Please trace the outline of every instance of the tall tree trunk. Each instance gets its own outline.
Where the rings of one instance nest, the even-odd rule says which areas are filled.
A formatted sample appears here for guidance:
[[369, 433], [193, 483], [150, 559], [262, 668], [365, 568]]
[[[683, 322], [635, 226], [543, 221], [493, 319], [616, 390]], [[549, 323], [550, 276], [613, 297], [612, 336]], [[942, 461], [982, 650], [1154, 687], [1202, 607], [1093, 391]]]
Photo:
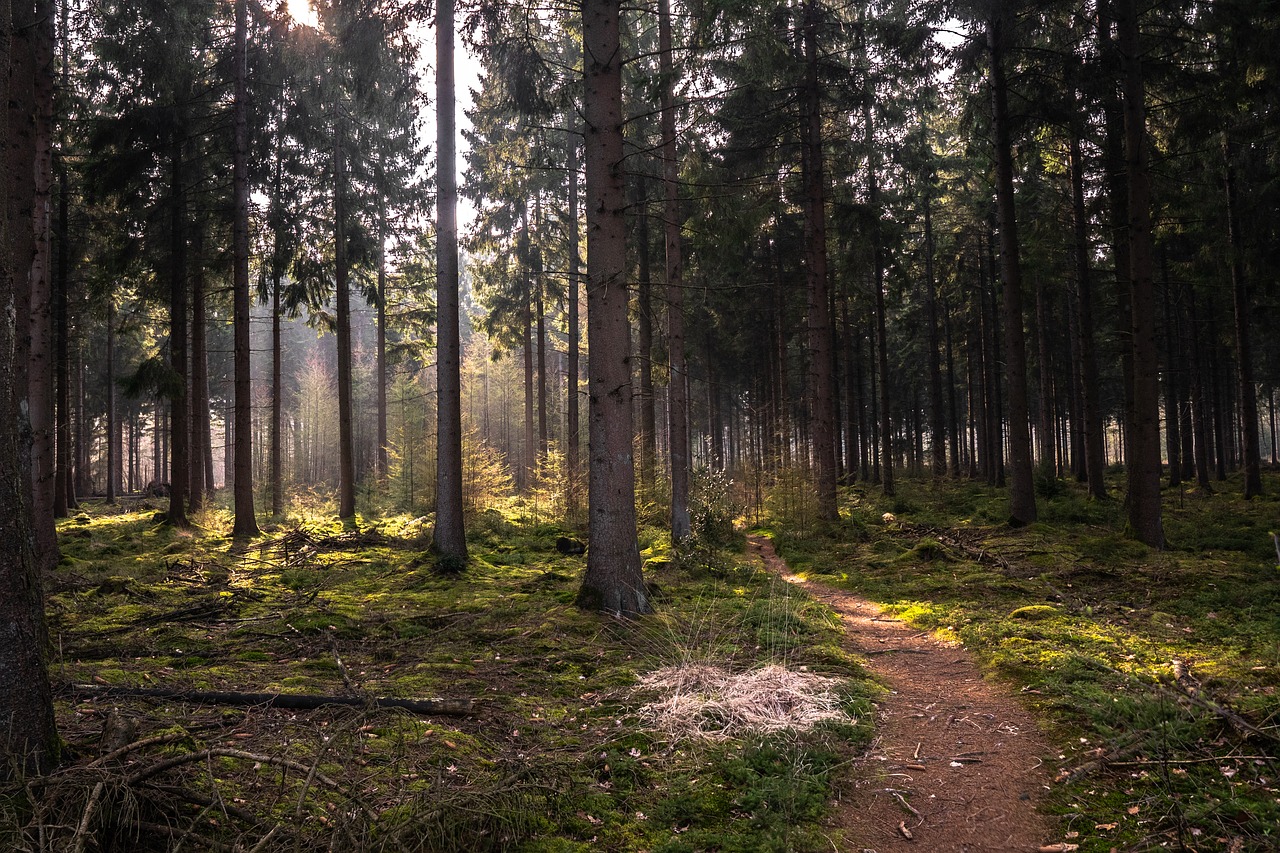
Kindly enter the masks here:
[[[546, 330], [546, 314], [544, 301], [545, 271], [541, 245], [534, 247], [533, 267], [531, 271], [533, 276], [533, 308], [535, 316], [535, 333], [537, 340], [537, 407], [538, 429], [537, 459], [540, 464], [547, 456], [550, 444], [548, 421], [548, 338]], [[541, 196], [535, 195], [534, 232], [541, 237], [542, 229]]]
[[207, 339], [206, 283], [205, 270], [205, 221], [192, 222], [192, 242], [190, 347], [188, 410], [190, 433], [189, 452], [188, 507], [191, 512], [198, 512], [204, 506], [206, 491], [204, 458], [206, 445], [211, 444], [209, 433], [205, 431], [203, 414], [209, 410]]
[[235, 97], [233, 127], [233, 303], [235, 430], [233, 502], [234, 506], [233, 537], [249, 537], [259, 533], [254, 509], [252, 460], [253, 456], [252, 425], [248, 206], [247, 65], [247, 0], [235, 0]]
[[1035, 296], [1035, 311], [1038, 383], [1037, 442], [1039, 449], [1038, 465], [1045, 475], [1052, 478], [1058, 476], [1058, 469], [1055, 450], [1056, 436], [1053, 400], [1053, 378], [1050, 336], [1050, 304], [1044, 275], [1037, 273], [1033, 274], [1033, 288]]
[[[338, 393], [339, 443], [339, 518], [352, 519], [355, 515], [355, 484], [354, 429], [352, 398], [352, 353], [346, 211], [347, 171], [345, 156], [344, 122], [338, 119], [334, 129], [334, 170], [335, 176], [334, 199], [335, 281], [336, 354]], [[236, 442], [242, 440], [237, 428]]]
[[283, 391], [281, 361], [282, 352], [281, 341], [281, 302], [280, 297], [281, 281], [279, 273], [273, 269], [272, 296], [272, 321], [271, 330], [272, 352], [271, 450], [271, 509], [273, 518], [280, 518], [283, 514], [283, 402], [282, 397]]
[[579, 232], [578, 135], [572, 130], [566, 134], [568, 183], [568, 241], [569, 245], [567, 311], [566, 441], [567, 506], [570, 517], [576, 516], [579, 504], [580, 452], [579, 376], [580, 372], [579, 286], [580, 268], [579, 246], [580, 238]]
[[938, 479], [947, 473], [946, 454], [946, 415], [943, 398], [941, 362], [941, 338], [938, 314], [938, 298], [934, 267], [934, 238], [932, 225], [931, 170], [927, 168], [923, 183], [925, 276], [926, 280], [926, 303], [929, 327], [929, 391], [932, 475]]
[[656, 413], [652, 373], [653, 329], [650, 236], [648, 206], [648, 189], [646, 177], [642, 172], [636, 176], [637, 197], [636, 218], [638, 272], [637, 293], [637, 351], [639, 390], [639, 481], [643, 491], [653, 487], [656, 458]]
[[1008, 108], [1008, 86], [1004, 68], [1005, 56], [1004, 23], [998, 11], [991, 19], [988, 31], [988, 46], [991, 54], [990, 73], [995, 141], [996, 194], [1000, 236], [1000, 262], [1006, 346], [1006, 377], [1008, 388], [1008, 412], [1010, 487], [1010, 523], [1018, 527], [1033, 522], [1037, 517], [1032, 466], [1027, 387], [1022, 282], [1013, 180], [1013, 167]]
[[1128, 520], [1135, 537], [1156, 549], [1164, 546], [1160, 489], [1161, 469], [1157, 350], [1155, 324], [1150, 185], [1145, 120], [1145, 96], [1140, 57], [1138, 12], [1136, 0], [1120, 0], [1121, 10], [1117, 23], [1123, 74], [1126, 161], [1129, 189], [1130, 310], [1132, 315], [1133, 413], [1127, 457], [1128, 487]]
[[1175, 336], [1176, 326], [1171, 294], [1172, 286], [1170, 279], [1167, 255], [1162, 248], [1160, 255], [1164, 320], [1165, 365], [1164, 376], [1165, 401], [1166, 443], [1169, 466], [1169, 487], [1176, 487], [1182, 484], [1182, 473], [1180, 419], [1181, 404], [1179, 383], [1176, 367], [1177, 362]]
[[578, 602], [584, 606], [626, 615], [649, 612], [651, 604], [642, 575], [636, 532], [632, 396], [625, 273], [626, 253], [623, 130], [621, 87], [622, 54], [619, 38], [619, 0], [584, 0], [582, 7], [585, 77], [586, 170], [588, 346], [591, 355], [589, 377], [590, 482], [589, 487], [590, 548]]
[[879, 473], [883, 494], [889, 496], [895, 495], [892, 406], [887, 349], [887, 312], [885, 296], [885, 274], [880, 220], [881, 216], [879, 196], [878, 171], [879, 167], [874, 133], [872, 93], [868, 91], [864, 98], [862, 107], [868, 166], [867, 186], [868, 202], [872, 219], [871, 230], [873, 261], [877, 375], [879, 395], [879, 418], [880, 458], [882, 462]]
[[182, 528], [188, 525], [186, 503], [189, 481], [189, 441], [188, 395], [189, 389], [187, 316], [188, 312], [187, 249], [187, 215], [183, 134], [180, 124], [173, 132], [171, 143], [169, 282], [170, 364], [176, 379], [169, 406], [170, 484], [168, 523]]
[[832, 369], [833, 325], [829, 306], [825, 211], [826, 196], [820, 86], [818, 78], [818, 6], [816, 0], [806, 0], [803, 38], [806, 72], [803, 138], [804, 152], [806, 270], [810, 393], [810, 427], [816, 470], [818, 518], [828, 521], [838, 520], [837, 488]]
[[521, 200], [521, 235], [519, 239], [519, 250], [522, 286], [520, 307], [522, 334], [524, 420], [523, 425], [523, 447], [519, 486], [526, 491], [532, 488], [536, 461], [534, 416], [535, 408], [535, 378], [533, 340], [531, 246], [527, 212], [527, 201]]
[[106, 300], [106, 359], [105, 370], [107, 455], [106, 498], [108, 504], [115, 503], [120, 485], [120, 464], [121, 460], [119, 436], [120, 428], [116, 396], [115, 331], [115, 296], [109, 293]]
[[1085, 469], [1090, 497], [1101, 500], [1106, 498], [1103, 422], [1099, 391], [1099, 379], [1094, 328], [1091, 262], [1092, 253], [1088, 233], [1088, 224], [1084, 192], [1083, 160], [1079, 126], [1073, 126], [1070, 151], [1075, 262], [1077, 278], [1076, 306], [1077, 312], [1077, 350], [1081, 388]]
[[462, 486], [461, 366], [457, 210], [454, 45], [454, 0], [438, 0], [436, 23], [437, 195], [437, 394], [437, 436], [436, 519], [432, 547], [437, 554], [456, 568], [463, 566], [467, 557]]
[[[384, 486], [389, 472], [387, 418], [386, 302], [386, 289], [387, 279], [385, 243], [387, 238], [387, 213], [385, 196], [380, 194], [378, 211], [377, 276], [376, 382], [377, 386], [377, 444], [375, 454], [375, 473], [379, 484]], [[385, 178], [380, 175], [379, 186], [385, 186]]]
[[1242, 465], [1244, 473], [1244, 496], [1247, 501], [1262, 493], [1259, 423], [1255, 387], [1253, 378], [1252, 349], [1250, 339], [1248, 285], [1244, 261], [1244, 249], [1240, 233], [1238, 196], [1234, 171], [1235, 144], [1228, 134], [1224, 139], [1225, 183], [1227, 205], [1231, 276], [1232, 280], [1239, 404], [1242, 439]]
[[667, 302], [667, 335], [669, 366], [669, 399], [668, 403], [669, 455], [671, 483], [671, 540], [677, 543], [692, 533], [688, 499], [690, 457], [686, 359], [685, 354], [683, 258], [681, 239], [682, 220], [678, 192], [679, 168], [676, 143], [676, 122], [674, 92], [675, 78], [671, 24], [670, 0], [659, 0], [659, 56], [662, 85], [661, 94], [661, 124], [664, 200], [665, 277]]
[[1194, 456], [1197, 486], [1204, 494], [1212, 491], [1209, 475], [1210, 456], [1209, 451], [1210, 431], [1204, 376], [1207, 369], [1203, 351], [1200, 329], [1200, 320], [1196, 307], [1195, 291], [1193, 287], [1189, 289], [1192, 354], [1191, 359], [1191, 402], [1193, 413], [1195, 443]]
[[36, 551], [43, 570], [52, 570], [57, 561], [54, 502], [56, 487], [54, 432], [55, 420], [53, 335], [49, 259], [49, 178], [47, 172], [51, 150], [53, 77], [51, 33], [46, 30], [46, 21], [51, 26], [52, 3], [41, 0], [19, 4], [14, 8], [12, 51], [22, 77], [13, 81], [11, 93], [13, 117], [11, 132], [17, 144], [11, 168], [22, 170], [15, 179], [16, 200], [21, 208], [12, 234], [17, 280], [22, 289], [19, 319], [28, 323], [19, 345], [22, 376], [28, 384], [27, 403], [31, 436], [32, 510], [37, 540]]
[[957, 389], [957, 379], [955, 369], [951, 318], [952, 314], [948, 301], [944, 297], [943, 302], [944, 331], [946, 355], [948, 409], [949, 413], [950, 473], [952, 477], [959, 478], [961, 474], [961, 423], [959, 413]]
[[18, 292], [27, 289], [29, 258], [13, 251], [26, 241], [14, 238], [32, 228], [32, 218], [21, 214], [26, 205], [18, 199], [26, 190], [25, 175], [34, 170], [24, 126], [30, 117], [20, 107], [24, 100], [14, 97], [15, 90], [29, 87], [37, 68], [20, 45], [12, 44], [14, 29], [9, 0], [0, 0], [0, 95], [0, 149], [7, 153], [11, 172], [0, 183], [0, 721], [0, 778], [43, 772], [53, 765], [58, 745], [46, 659], [49, 647], [41, 579], [41, 560], [37, 558], [29, 498], [32, 483], [25, 442], [26, 377], [16, 362], [18, 340], [27, 330], [16, 327], [15, 320], [26, 321], [16, 313]]

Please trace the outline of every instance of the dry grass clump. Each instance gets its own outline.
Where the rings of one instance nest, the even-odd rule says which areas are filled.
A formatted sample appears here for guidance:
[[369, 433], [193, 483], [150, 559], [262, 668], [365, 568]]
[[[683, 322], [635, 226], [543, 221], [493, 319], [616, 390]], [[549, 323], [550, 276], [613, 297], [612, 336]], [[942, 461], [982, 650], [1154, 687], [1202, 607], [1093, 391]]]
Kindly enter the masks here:
[[692, 738], [720, 740], [754, 734], [784, 731], [805, 731], [824, 721], [855, 722], [842, 708], [842, 702], [834, 690], [839, 680], [774, 665], [735, 674], [709, 664], [688, 663], [662, 668], [641, 676], [641, 689], [657, 693], [659, 697], [641, 707], [638, 714], [646, 727], [663, 734], [673, 741]]

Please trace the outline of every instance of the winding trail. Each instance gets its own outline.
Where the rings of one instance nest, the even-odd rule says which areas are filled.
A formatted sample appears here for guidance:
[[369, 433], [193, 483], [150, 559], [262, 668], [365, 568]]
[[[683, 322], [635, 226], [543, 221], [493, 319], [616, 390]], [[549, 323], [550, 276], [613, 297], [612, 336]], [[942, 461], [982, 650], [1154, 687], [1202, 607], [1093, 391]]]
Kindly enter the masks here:
[[1052, 777], [1042, 758], [1051, 752], [1033, 717], [1000, 687], [986, 681], [966, 650], [883, 614], [877, 605], [858, 596], [792, 575], [767, 538], [754, 536], [748, 540], [767, 568], [835, 610], [846, 627], [846, 648], [864, 659], [868, 669], [886, 683], [888, 690], [878, 703], [875, 739], [854, 773], [854, 786], [837, 805], [833, 824], [850, 842], [845, 849], [856, 852], [916, 849], [930, 853], [983, 853], [989, 851], [1073, 850], [1071, 846], [1054, 844], [1052, 823], [1035, 810]]

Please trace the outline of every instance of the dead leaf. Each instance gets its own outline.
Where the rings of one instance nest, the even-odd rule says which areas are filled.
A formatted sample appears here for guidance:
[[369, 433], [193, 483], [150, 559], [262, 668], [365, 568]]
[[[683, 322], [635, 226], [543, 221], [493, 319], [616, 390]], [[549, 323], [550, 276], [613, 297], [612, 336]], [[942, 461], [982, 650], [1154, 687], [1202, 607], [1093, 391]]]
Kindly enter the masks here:
[[1109, 831], [1113, 830], [1117, 828], [1118, 824], [1114, 823], [1107, 823], [1103, 824], [1096, 824], [1095, 827], [1096, 830], [1105, 831]]
[[908, 827], [906, 826], [905, 821], [900, 821], [898, 828], [899, 832], [908, 840], [913, 840], [914, 836]]
[[1137, 815], [1140, 811], [1140, 806], [1135, 805], [1127, 807], [1127, 813], [1130, 815]]

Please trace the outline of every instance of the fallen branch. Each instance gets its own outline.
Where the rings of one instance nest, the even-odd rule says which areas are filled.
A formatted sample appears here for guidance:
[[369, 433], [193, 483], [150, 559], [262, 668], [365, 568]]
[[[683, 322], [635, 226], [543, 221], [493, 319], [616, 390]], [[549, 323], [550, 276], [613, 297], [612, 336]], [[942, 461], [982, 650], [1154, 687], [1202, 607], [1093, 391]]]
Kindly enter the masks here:
[[361, 698], [319, 695], [270, 693], [212, 692], [155, 688], [141, 688], [84, 684], [62, 685], [58, 690], [59, 694], [107, 698], [126, 697], [141, 697], [188, 702], [193, 704], [268, 707], [296, 710], [314, 710], [328, 705], [381, 709], [401, 709], [424, 715], [469, 716], [476, 712], [474, 700], [467, 698], [407, 699], [393, 697]]

